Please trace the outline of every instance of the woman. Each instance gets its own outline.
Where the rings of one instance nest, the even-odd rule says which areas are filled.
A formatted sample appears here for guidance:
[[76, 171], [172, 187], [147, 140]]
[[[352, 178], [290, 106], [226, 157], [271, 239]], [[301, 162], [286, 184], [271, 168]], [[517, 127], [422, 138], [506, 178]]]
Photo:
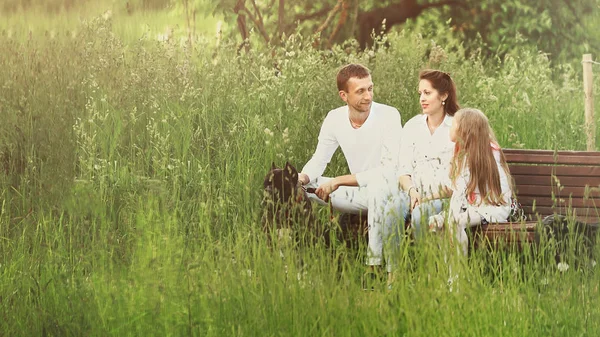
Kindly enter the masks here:
[[398, 247], [403, 220], [411, 214], [410, 221], [417, 237], [422, 233], [421, 229], [427, 224], [429, 216], [441, 212], [443, 204], [443, 200], [451, 195], [449, 174], [451, 159], [453, 155], [454, 145], [449, 136], [453, 116], [459, 109], [457, 98], [456, 87], [449, 74], [436, 70], [422, 70], [419, 75], [419, 84], [418, 89], [422, 114], [415, 116], [404, 125], [400, 148], [398, 179], [400, 189], [406, 194], [396, 193], [383, 207], [384, 237], [392, 247]]

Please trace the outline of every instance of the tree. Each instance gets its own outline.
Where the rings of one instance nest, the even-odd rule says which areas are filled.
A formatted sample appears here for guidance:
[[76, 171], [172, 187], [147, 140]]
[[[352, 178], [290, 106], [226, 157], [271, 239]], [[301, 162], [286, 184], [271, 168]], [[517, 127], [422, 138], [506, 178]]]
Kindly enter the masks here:
[[251, 30], [255, 30], [266, 44], [275, 45], [281, 44], [281, 38], [297, 31], [315, 36], [315, 46], [329, 48], [334, 44], [353, 38], [357, 40], [361, 48], [365, 48], [372, 44], [373, 33], [384, 33], [408, 20], [417, 18], [436, 8], [436, 19], [451, 22], [451, 29], [460, 34], [468, 40], [474, 40], [477, 36], [493, 50], [497, 51], [499, 45], [519, 35], [538, 45], [540, 49], [550, 52], [557, 52], [573, 46], [590, 45], [585, 34], [583, 21], [598, 11], [600, 0], [581, 0], [574, 2], [567, 0], [402, 0], [326, 0], [320, 1], [306, 0], [219, 0], [212, 12], [222, 13], [229, 22], [236, 22], [237, 32], [245, 42]]

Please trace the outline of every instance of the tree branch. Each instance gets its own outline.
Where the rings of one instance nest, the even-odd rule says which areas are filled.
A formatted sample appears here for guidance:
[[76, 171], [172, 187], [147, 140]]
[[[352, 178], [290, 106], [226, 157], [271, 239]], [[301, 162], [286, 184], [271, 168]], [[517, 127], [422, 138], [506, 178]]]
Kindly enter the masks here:
[[237, 18], [238, 29], [242, 37], [242, 42], [238, 48], [237, 53], [241, 51], [242, 47], [245, 47], [247, 53], [249, 50], [248, 37], [248, 32], [247, 28], [245, 15], [241, 14], [239, 14]]
[[[243, 15], [239, 12], [243, 12], [247, 15], [257, 28], [264, 39], [266, 43], [270, 43], [270, 39], [268, 35], [262, 22], [262, 18], [254, 0], [252, 0], [254, 6], [261, 20], [259, 20], [246, 8], [245, 4], [245, 0], [238, 0], [234, 9], [234, 13], [238, 14], [238, 16]], [[238, 25], [239, 27], [239, 20]], [[244, 22], [245, 24], [245, 19]]]
[[568, 8], [569, 8], [573, 15], [577, 18], [578, 16], [577, 12], [573, 6], [570, 0], [563, 0], [563, 1]]
[[257, 5], [255, 0], [251, 0], [258, 19], [255, 23], [261, 34], [267, 43], [269, 43], [270, 39], [266, 30], [264, 26], [264, 23], [261, 12]]
[[280, 39], [282, 35], [283, 37], [284, 30], [284, 26], [285, 6], [285, 0], [279, 0], [278, 22], [278, 36]]
[[318, 28], [315, 33], [317, 34], [322, 32], [329, 24], [335, 15], [339, 10], [343, 2], [343, 0], [338, 0], [338, 1], [335, 7], [329, 12], [328, 16], [324, 22]]
[[322, 9], [312, 13], [306, 14], [299, 14], [294, 17], [294, 22], [300, 21], [304, 21], [314, 19], [320, 17], [321, 17], [326, 14], [331, 10], [331, 7], [324, 7]]
[[464, 2], [460, 0], [453, 0], [441, 1], [433, 3], [420, 4], [415, 0], [403, 0], [385, 7], [377, 8], [367, 12], [361, 12], [358, 16], [359, 30], [358, 39], [361, 47], [365, 48], [373, 30], [378, 31], [381, 27], [382, 22], [385, 20], [386, 24], [384, 32], [388, 32], [392, 26], [404, 23], [408, 19], [417, 17], [422, 12], [427, 9], [453, 5], [464, 8], [468, 8]]
[[331, 48], [333, 40], [337, 34], [339, 32], [346, 22], [348, 17], [348, 5], [347, 0], [341, 0], [342, 4], [342, 9], [340, 17], [338, 23], [330, 35], [329, 39], [328, 40], [328, 47]]

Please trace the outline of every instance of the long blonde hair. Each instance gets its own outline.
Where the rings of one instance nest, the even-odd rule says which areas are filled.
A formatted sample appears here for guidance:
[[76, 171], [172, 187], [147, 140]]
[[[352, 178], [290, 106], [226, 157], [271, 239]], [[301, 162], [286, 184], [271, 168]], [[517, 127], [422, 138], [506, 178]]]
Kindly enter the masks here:
[[487, 118], [480, 110], [469, 108], [458, 110], [454, 118], [457, 124], [454, 156], [451, 163], [450, 177], [454, 186], [457, 179], [466, 167], [470, 172], [470, 180], [467, 185], [467, 196], [471, 196], [478, 189], [484, 203], [492, 205], [502, 205], [506, 203], [502, 197], [500, 176], [493, 151], [499, 150], [501, 165], [505, 172], [512, 190], [512, 183], [508, 166]]

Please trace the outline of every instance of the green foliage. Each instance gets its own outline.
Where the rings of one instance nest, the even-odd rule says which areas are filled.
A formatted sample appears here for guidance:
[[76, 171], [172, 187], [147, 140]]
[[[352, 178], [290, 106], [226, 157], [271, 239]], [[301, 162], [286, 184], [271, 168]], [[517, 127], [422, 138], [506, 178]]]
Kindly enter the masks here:
[[[239, 35], [244, 39], [247, 31], [254, 29], [264, 37], [254, 42], [260, 44], [280, 45], [280, 36], [298, 32], [306, 36], [315, 35], [315, 44], [327, 48], [336, 43], [341, 44], [352, 38], [359, 40], [363, 46], [371, 42], [362, 40], [374, 30], [377, 35], [382, 30], [387, 31], [393, 26], [416, 20], [423, 23], [419, 26], [426, 30], [440, 22], [450, 22], [454, 36], [465, 40], [465, 45], [469, 51], [481, 49], [487, 57], [514, 53], [517, 46], [529, 46], [549, 54], [551, 59], [558, 63], [571, 62], [587, 52], [600, 53], [597, 47], [600, 43], [598, 24], [600, 16], [600, 1], [588, 0], [573, 2], [562, 0], [521, 0], [515, 1], [493, 0], [480, 1], [468, 0], [457, 1], [446, 4], [442, 1], [418, 1], [414, 0], [392, 1], [356, 1], [352, 0], [316, 2], [312, 1], [283, 1], [284, 11], [280, 13], [278, 1], [262, 2], [222, 0], [214, 3], [214, 13], [223, 14], [229, 25], [229, 36]], [[385, 28], [379, 27], [384, 18], [386, 22]]]
[[[503, 147], [584, 149], [583, 104], [579, 71], [568, 66], [552, 66], [546, 55], [522, 46], [498, 59], [467, 52], [463, 44], [441, 29], [438, 43], [408, 30], [381, 37], [373, 48], [361, 53], [352, 41], [326, 50], [312, 48], [312, 38], [293, 33], [272, 50], [239, 50], [236, 42], [159, 40], [149, 34], [129, 44], [115, 35], [112, 20], [101, 17], [79, 26], [77, 35], [0, 35], [0, 115], [0, 150], [2, 154], [0, 221], [0, 330], [7, 335], [117, 335], [433, 335], [597, 335], [600, 330], [598, 276], [593, 267], [560, 272], [548, 262], [549, 251], [538, 256], [480, 251], [467, 260], [439, 252], [446, 244], [433, 240], [419, 247], [403, 246], [397, 287], [366, 293], [360, 290], [364, 254], [355, 258], [343, 247], [268, 247], [259, 223], [262, 180], [272, 161], [280, 164], [288, 160], [299, 169], [311, 156], [325, 112], [341, 105], [334, 79], [337, 68], [348, 62], [362, 62], [373, 70], [376, 100], [399, 108], [404, 122], [420, 112], [416, 91], [418, 71], [426, 66], [446, 70], [457, 80], [461, 105], [480, 108], [488, 115]], [[331, 163], [327, 174], [348, 172], [340, 155]], [[450, 292], [447, 262], [460, 277]], [[327, 209], [319, 209], [321, 219], [328, 219]]]
[[491, 54], [504, 54], [508, 52], [514, 52], [514, 48], [521, 45], [535, 46], [539, 50], [549, 54], [551, 59], [563, 62], [581, 58], [581, 54], [589, 52], [600, 52], [596, 47], [600, 42], [596, 33], [598, 20], [600, 13], [600, 2], [596, 0], [589, 0], [574, 2], [559, 0], [529, 1], [513, 1], [492, 0], [481, 2], [474, 2], [469, 5], [469, 12], [455, 6], [443, 13], [443, 17], [452, 18], [453, 28], [468, 41], [474, 41], [478, 44], [481, 37], [481, 47], [485, 48]]

